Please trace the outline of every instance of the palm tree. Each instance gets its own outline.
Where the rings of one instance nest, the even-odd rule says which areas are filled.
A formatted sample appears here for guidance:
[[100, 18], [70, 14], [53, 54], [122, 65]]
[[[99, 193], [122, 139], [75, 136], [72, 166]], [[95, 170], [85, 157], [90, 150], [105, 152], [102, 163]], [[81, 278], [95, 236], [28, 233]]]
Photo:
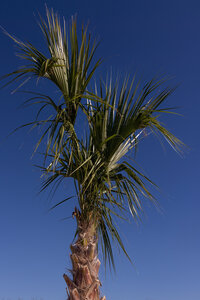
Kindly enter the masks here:
[[[49, 58], [29, 43], [22, 42], [8, 34], [12, 38], [19, 48], [19, 56], [27, 62], [23, 67], [3, 77], [11, 79], [5, 84], [9, 84], [15, 81], [22, 80], [20, 86], [33, 77], [37, 79], [46, 78], [55, 84], [60, 92], [56, 100], [47, 95], [36, 92], [25, 102], [39, 105], [38, 113], [35, 120], [23, 126], [31, 125], [42, 128], [42, 133], [36, 146], [36, 150], [46, 137], [47, 142], [44, 154], [44, 164], [41, 168], [45, 176], [42, 191], [52, 185], [57, 188], [60, 183], [67, 178], [73, 178], [77, 195], [77, 199], [73, 215], [77, 222], [76, 239], [71, 245], [72, 277], [63, 274], [68, 287], [67, 291], [69, 300], [102, 300], [106, 297], [100, 297], [100, 282], [98, 276], [100, 264], [98, 256], [98, 245], [101, 245], [104, 259], [114, 266], [114, 259], [112, 249], [112, 242], [114, 238], [130, 260], [128, 255], [118, 232], [116, 223], [119, 218], [126, 218], [129, 211], [136, 222], [140, 218], [142, 210], [142, 200], [146, 198], [155, 203], [157, 202], [149, 190], [149, 184], [154, 184], [136, 168], [134, 161], [126, 156], [132, 150], [136, 151], [139, 141], [151, 133], [164, 137], [174, 150], [181, 151], [182, 143], [173, 135], [169, 132], [159, 120], [160, 114], [172, 112], [160, 107], [174, 90], [166, 87], [161, 90], [161, 85], [166, 85], [166, 80], [154, 78], [142, 87], [135, 77], [130, 81], [128, 77], [121, 83], [111, 79], [106, 83], [101, 80], [93, 84], [94, 88], [92, 88], [91, 79], [102, 60], [94, 61], [94, 56], [97, 45], [96, 41], [91, 42], [91, 36], [87, 34], [87, 28], [82, 28], [79, 45], [77, 31], [76, 20], [72, 19], [71, 25], [67, 33], [65, 27], [61, 28], [61, 23], [58, 16], [47, 9], [47, 21], [40, 19], [40, 26], [45, 37], [49, 53]], [[86, 123], [85, 132], [81, 132], [76, 127], [83, 119]], [[68, 196], [66, 199], [56, 204], [52, 208], [56, 207], [73, 198]], [[44, 119], [39, 119], [43, 110], [50, 115]]]

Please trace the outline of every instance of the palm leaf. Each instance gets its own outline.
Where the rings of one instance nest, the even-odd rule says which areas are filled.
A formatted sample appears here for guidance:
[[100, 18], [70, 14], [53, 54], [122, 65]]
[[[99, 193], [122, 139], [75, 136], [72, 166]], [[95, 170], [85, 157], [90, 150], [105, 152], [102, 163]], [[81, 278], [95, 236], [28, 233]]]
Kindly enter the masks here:
[[[54, 152], [55, 156], [53, 160], [55, 164], [61, 152], [66, 145], [65, 141], [68, 136], [76, 138], [74, 127], [78, 110], [81, 100], [84, 95], [94, 73], [101, 61], [100, 59], [93, 63], [96, 49], [98, 45], [95, 39], [92, 43], [91, 35], [87, 33], [87, 27], [82, 29], [80, 44], [78, 41], [77, 24], [76, 19], [72, 19], [71, 25], [66, 30], [65, 21], [62, 26], [58, 15], [46, 8], [47, 21], [40, 17], [40, 27], [45, 38], [48, 51], [48, 56], [44, 55], [41, 51], [36, 48], [29, 42], [23, 42], [6, 32], [5, 32], [14, 42], [18, 48], [18, 56], [24, 60], [25, 64], [24, 66], [2, 77], [2, 79], [9, 79], [5, 85], [21, 80], [23, 82], [29, 78], [34, 77], [38, 79], [43, 77], [51, 81], [57, 86], [61, 93], [63, 101], [54, 100], [47, 95], [40, 94], [34, 92], [34, 96], [29, 99], [26, 103], [32, 102], [32, 104], [41, 105], [36, 115], [37, 120], [43, 110], [50, 106], [54, 109], [54, 113], [51, 119], [51, 123], [41, 136], [36, 146], [38, 148], [44, 138], [48, 137], [45, 159], [50, 152], [50, 150]], [[40, 125], [40, 121], [34, 121], [34, 128]]]

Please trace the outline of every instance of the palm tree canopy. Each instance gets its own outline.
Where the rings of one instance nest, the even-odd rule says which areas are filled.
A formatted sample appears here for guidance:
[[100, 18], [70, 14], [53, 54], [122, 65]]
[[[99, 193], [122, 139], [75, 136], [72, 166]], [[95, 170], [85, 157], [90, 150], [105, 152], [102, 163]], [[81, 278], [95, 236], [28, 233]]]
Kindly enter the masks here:
[[[30, 77], [43, 77], [54, 83], [63, 95], [57, 100], [53, 100], [50, 96], [38, 93], [34, 93], [25, 103], [33, 102], [39, 106], [36, 120], [26, 125], [38, 126], [45, 125], [41, 136], [37, 144], [36, 149], [45, 137], [47, 138], [47, 145], [44, 159], [48, 158], [48, 162], [41, 168], [47, 176], [43, 183], [42, 190], [69, 177], [73, 178], [80, 210], [84, 218], [93, 218], [101, 241], [104, 257], [114, 264], [111, 242], [110, 238], [116, 239], [123, 250], [127, 254], [117, 229], [116, 222], [117, 218], [125, 217], [128, 210], [135, 220], [139, 219], [142, 208], [142, 199], [147, 198], [156, 203], [148, 187], [148, 183], [154, 184], [127, 159], [126, 155], [132, 149], [136, 150], [138, 142], [146, 134], [153, 133], [157, 136], [163, 136], [176, 152], [180, 152], [183, 145], [181, 141], [171, 134], [159, 120], [160, 114], [172, 112], [160, 107], [174, 90], [166, 87], [160, 91], [161, 85], [166, 83], [166, 79], [153, 79], [142, 87], [135, 77], [131, 81], [127, 78], [121, 84], [112, 80], [107, 84], [100, 80], [97, 89], [97, 83], [93, 90], [88, 86], [101, 60], [92, 63], [96, 48], [96, 41], [91, 42], [91, 36], [87, 34], [87, 29], [82, 28], [81, 40], [80, 45], [78, 42], [76, 20], [72, 19], [68, 34], [64, 26], [62, 30], [60, 21], [57, 15], [47, 9], [47, 22], [41, 19], [40, 26], [45, 37], [50, 55], [49, 59], [30, 43], [24, 43], [9, 35], [18, 46], [20, 51], [19, 56], [28, 63], [19, 69], [3, 77], [13, 77], [7, 84], [21, 79], [25, 80]], [[88, 124], [84, 134], [76, 129], [78, 108], [84, 115]], [[50, 105], [54, 112], [46, 119], [40, 119], [41, 110], [47, 110]], [[71, 196], [53, 206], [57, 206], [72, 198]]]

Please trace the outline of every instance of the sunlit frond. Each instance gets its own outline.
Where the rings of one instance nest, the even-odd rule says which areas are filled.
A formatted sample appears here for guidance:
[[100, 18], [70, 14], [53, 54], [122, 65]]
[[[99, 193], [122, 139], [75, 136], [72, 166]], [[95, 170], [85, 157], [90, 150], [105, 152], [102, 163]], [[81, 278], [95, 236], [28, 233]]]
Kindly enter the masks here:
[[83, 27], [80, 38], [78, 43], [77, 22], [73, 17], [71, 23], [67, 28], [64, 20], [62, 25], [57, 14], [47, 9], [46, 11], [47, 17], [46, 21], [40, 18], [40, 26], [45, 38], [47, 46], [48, 54], [43, 53], [28, 42], [23, 42], [6, 32], [7, 35], [14, 41], [18, 48], [18, 56], [25, 61], [25, 65], [9, 74], [5, 75], [2, 79], [9, 79], [5, 85], [20, 81], [18, 88], [28, 79], [34, 77], [38, 80], [40, 78], [46, 78], [55, 84], [59, 89], [62, 95], [53, 100], [52, 97], [34, 92], [32, 97], [25, 103], [36, 104], [40, 106], [37, 113], [36, 120], [26, 125], [41, 126], [42, 120], [37, 120], [43, 110], [47, 111], [50, 106], [53, 110], [46, 127], [43, 132], [37, 144], [36, 149], [40, 145], [44, 138], [48, 137], [46, 155], [52, 150], [55, 154], [54, 161], [54, 166], [61, 152], [66, 145], [66, 139], [75, 135], [74, 127], [78, 110], [81, 100], [85, 93], [96, 69], [99, 65], [101, 61], [100, 59], [93, 63], [93, 59], [97, 45], [96, 39], [92, 43], [91, 35], [87, 33], [87, 28]]

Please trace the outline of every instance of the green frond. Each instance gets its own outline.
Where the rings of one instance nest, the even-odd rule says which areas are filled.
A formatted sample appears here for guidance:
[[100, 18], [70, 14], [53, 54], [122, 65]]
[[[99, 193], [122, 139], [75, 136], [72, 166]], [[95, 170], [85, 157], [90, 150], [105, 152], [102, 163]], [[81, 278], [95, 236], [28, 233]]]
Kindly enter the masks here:
[[[166, 80], [165, 78], [160, 80], [153, 79], [140, 90], [139, 89], [139, 83], [135, 83], [135, 77], [129, 85], [126, 78], [120, 89], [117, 81], [111, 88], [111, 83], [103, 89], [102, 83], [100, 81], [100, 88], [101, 102], [97, 105], [95, 113], [90, 117], [89, 121], [91, 124], [91, 134], [99, 151], [103, 151], [110, 162], [111, 169], [131, 148], [135, 148], [138, 138], [144, 129], [154, 132], [158, 131], [176, 150], [181, 152], [182, 143], [169, 132], [158, 120], [159, 115], [158, 114], [170, 112], [164, 108], [160, 109], [161, 105], [174, 90], [175, 89], [165, 88], [161, 91], [157, 91]], [[96, 98], [98, 102], [99, 97], [97, 94]], [[95, 94], [93, 94], [93, 98], [95, 98]]]
[[45, 159], [51, 150], [55, 155], [54, 159], [54, 166], [61, 152], [66, 146], [66, 138], [76, 136], [74, 129], [77, 113], [79, 107], [84, 108], [81, 103], [82, 97], [84, 97], [89, 84], [92, 77], [101, 60], [94, 62], [94, 56], [97, 46], [96, 40], [92, 41], [91, 35], [87, 33], [87, 28], [82, 28], [82, 33], [80, 39], [78, 39], [77, 26], [76, 19], [72, 18], [71, 24], [66, 28], [65, 23], [62, 25], [57, 14], [47, 8], [46, 11], [47, 20], [46, 21], [40, 17], [40, 27], [45, 38], [48, 52], [48, 56], [44, 55], [41, 51], [36, 48], [29, 42], [23, 42], [6, 32], [6, 33], [14, 42], [18, 48], [18, 56], [24, 60], [24, 66], [2, 77], [2, 79], [9, 79], [5, 85], [11, 84], [16, 81], [21, 81], [20, 86], [28, 79], [35, 77], [36, 79], [45, 78], [54, 83], [60, 91], [62, 96], [55, 100], [48, 96], [33, 92], [33, 97], [24, 103], [31, 105], [40, 105], [36, 117], [36, 121], [32, 122], [34, 128], [42, 124], [38, 119], [42, 111], [46, 111], [49, 107], [53, 108], [53, 115], [51, 115], [49, 125], [43, 132], [36, 146], [36, 150], [43, 140], [48, 136], [46, 154]]

